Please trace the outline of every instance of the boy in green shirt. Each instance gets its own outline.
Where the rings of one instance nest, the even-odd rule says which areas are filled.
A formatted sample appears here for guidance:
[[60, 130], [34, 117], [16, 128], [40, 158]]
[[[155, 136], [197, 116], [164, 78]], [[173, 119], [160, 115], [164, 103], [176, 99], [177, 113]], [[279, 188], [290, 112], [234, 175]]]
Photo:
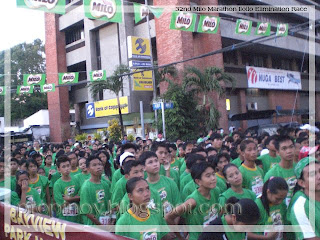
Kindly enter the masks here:
[[11, 190], [14, 191], [15, 191], [16, 183], [16, 173], [19, 167], [19, 161], [15, 158], [11, 158], [10, 164], [11, 170]]
[[91, 156], [87, 160], [86, 165], [91, 175], [90, 179], [88, 180], [82, 185], [80, 195], [80, 206], [82, 216], [83, 216], [82, 220], [83, 224], [88, 225], [106, 225], [110, 224], [109, 210], [110, 192], [109, 186], [106, 181], [101, 181], [101, 177], [103, 172], [103, 166], [102, 162], [99, 157]]
[[230, 157], [228, 153], [219, 153], [214, 159], [212, 163], [213, 163], [213, 167], [215, 168], [216, 176], [217, 178], [221, 179], [224, 183], [224, 187], [219, 189], [223, 192], [226, 190], [227, 190], [227, 185], [226, 180], [223, 174], [223, 170], [224, 166], [228, 165], [230, 162]]
[[269, 152], [268, 154], [265, 154], [257, 158], [260, 159], [262, 161], [264, 174], [265, 174], [276, 164], [280, 162], [280, 156], [277, 156], [277, 150], [275, 146], [276, 136], [274, 136], [276, 135], [268, 137], [265, 141], [265, 145]]
[[69, 152], [67, 155], [70, 160], [71, 167], [70, 176], [73, 177], [79, 173], [81, 173], [81, 169], [79, 169], [78, 164], [78, 158], [76, 154], [72, 152]]
[[280, 163], [273, 166], [266, 174], [264, 178], [264, 182], [265, 182], [271, 177], [281, 177], [285, 179], [288, 185], [289, 189], [287, 198], [285, 200], [286, 205], [289, 206], [290, 201], [293, 195], [293, 193], [297, 180], [294, 171], [294, 159], [295, 147], [293, 139], [289, 136], [285, 135], [287, 136], [279, 136], [276, 141], [275, 144], [275, 148], [277, 149], [277, 153], [280, 157], [281, 159]]
[[70, 164], [70, 160], [67, 156], [63, 155], [58, 158], [56, 164], [61, 175], [61, 178], [55, 182], [53, 190], [54, 200], [58, 207], [57, 213], [57, 217], [63, 220], [72, 221], [70, 222], [80, 223], [79, 218], [79, 208], [77, 203], [81, 200], [78, 194], [80, 187], [76, 180], [70, 176], [71, 165]]

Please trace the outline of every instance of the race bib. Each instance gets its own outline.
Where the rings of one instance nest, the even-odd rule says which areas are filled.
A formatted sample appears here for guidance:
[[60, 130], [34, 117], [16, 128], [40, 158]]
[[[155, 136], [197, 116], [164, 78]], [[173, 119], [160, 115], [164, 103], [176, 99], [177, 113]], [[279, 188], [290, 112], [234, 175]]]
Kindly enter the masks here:
[[172, 211], [172, 207], [171, 204], [167, 201], [163, 203], [164, 213], [165, 214], [170, 213]]
[[110, 225], [111, 224], [111, 220], [110, 216], [100, 216], [99, 218], [99, 222], [103, 225]]
[[77, 216], [78, 214], [78, 207], [76, 203], [72, 203], [67, 206], [63, 208], [62, 213], [63, 216]]
[[146, 232], [142, 234], [141, 239], [142, 240], [157, 240], [157, 233], [153, 232], [152, 233], [148, 232]]
[[257, 176], [252, 182], [252, 191], [257, 195], [255, 196], [260, 196], [258, 195], [262, 194], [263, 185], [263, 181], [260, 176]]

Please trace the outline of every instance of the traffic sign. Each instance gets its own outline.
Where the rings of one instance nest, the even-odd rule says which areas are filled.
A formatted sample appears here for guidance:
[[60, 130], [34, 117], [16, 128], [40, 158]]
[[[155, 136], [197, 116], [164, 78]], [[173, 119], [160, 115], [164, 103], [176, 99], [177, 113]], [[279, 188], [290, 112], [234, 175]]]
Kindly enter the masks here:
[[[158, 103], [153, 103], [153, 110], [157, 110], [162, 109], [161, 106], [161, 102], [156, 102]], [[167, 109], [172, 109], [174, 106], [173, 102], [168, 102], [164, 104], [164, 108]]]

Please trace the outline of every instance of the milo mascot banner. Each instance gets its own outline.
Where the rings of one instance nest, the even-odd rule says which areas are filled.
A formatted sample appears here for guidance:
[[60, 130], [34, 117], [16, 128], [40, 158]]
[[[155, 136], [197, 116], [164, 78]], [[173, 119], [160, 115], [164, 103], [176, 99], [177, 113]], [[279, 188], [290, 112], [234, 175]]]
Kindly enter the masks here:
[[47, 75], [43, 74], [23, 74], [23, 84], [24, 86], [37, 85], [43, 85], [45, 82], [45, 76]]
[[85, 16], [88, 18], [93, 19], [97, 19], [105, 21], [112, 22], [122, 23], [122, 4], [121, 0], [84, 0], [84, 6]]
[[59, 84], [67, 84], [78, 83], [78, 81], [79, 73], [77, 72], [73, 72], [69, 73], [59, 73]]
[[47, 12], [61, 14], [65, 14], [65, 1], [67, 0], [16, 0], [17, 2], [17, 7], [27, 8], [30, 9], [41, 10]]
[[193, 13], [175, 12], [175, 10], [172, 14], [170, 26], [170, 29], [178, 30], [189, 31], [194, 32], [197, 15]]

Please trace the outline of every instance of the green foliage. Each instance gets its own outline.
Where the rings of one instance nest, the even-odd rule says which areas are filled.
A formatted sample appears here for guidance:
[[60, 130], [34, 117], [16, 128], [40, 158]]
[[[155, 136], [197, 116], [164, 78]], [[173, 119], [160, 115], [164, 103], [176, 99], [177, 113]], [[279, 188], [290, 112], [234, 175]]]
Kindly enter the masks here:
[[119, 142], [121, 139], [121, 127], [120, 127], [118, 119], [111, 119], [113, 120], [109, 120], [108, 123], [109, 127], [107, 129], [109, 133], [109, 137], [111, 141], [115, 142]]
[[102, 135], [100, 133], [96, 132], [94, 134], [94, 139], [100, 141], [102, 141]]
[[135, 139], [135, 137], [131, 134], [130, 133], [127, 137], [128, 141], [133, 142]]
[[[18, 85], [23, 85], [23, 74], [34, 73], [45, 73], [45, 68], [44, 45], [40, 39], [36, 39], [33, 43], [25, 43], [19, 44], [11, 48], [11, 90], [12, 95], [11, 102], [11, 117], [12, 121], [25, 118], [29, 116], [42, 109], [47, 109], [47, 95], [35, 90], [33, 94], [28, 94], [16, 95], [16, 89]], [[0, 86], [4, 86], [4, 76], [2, 75], [4, 72], [4, 50], [0, 54]], [[0, 96], [0, 115], [3, 116], [4, 114], [4, 96]]]
[[79, 134], [75, 136], [75, 140], [79, 142], [83, 142], [82, 143], [87, 140], [88, 134], [86, 133], [81, 133], [83, 134]]

